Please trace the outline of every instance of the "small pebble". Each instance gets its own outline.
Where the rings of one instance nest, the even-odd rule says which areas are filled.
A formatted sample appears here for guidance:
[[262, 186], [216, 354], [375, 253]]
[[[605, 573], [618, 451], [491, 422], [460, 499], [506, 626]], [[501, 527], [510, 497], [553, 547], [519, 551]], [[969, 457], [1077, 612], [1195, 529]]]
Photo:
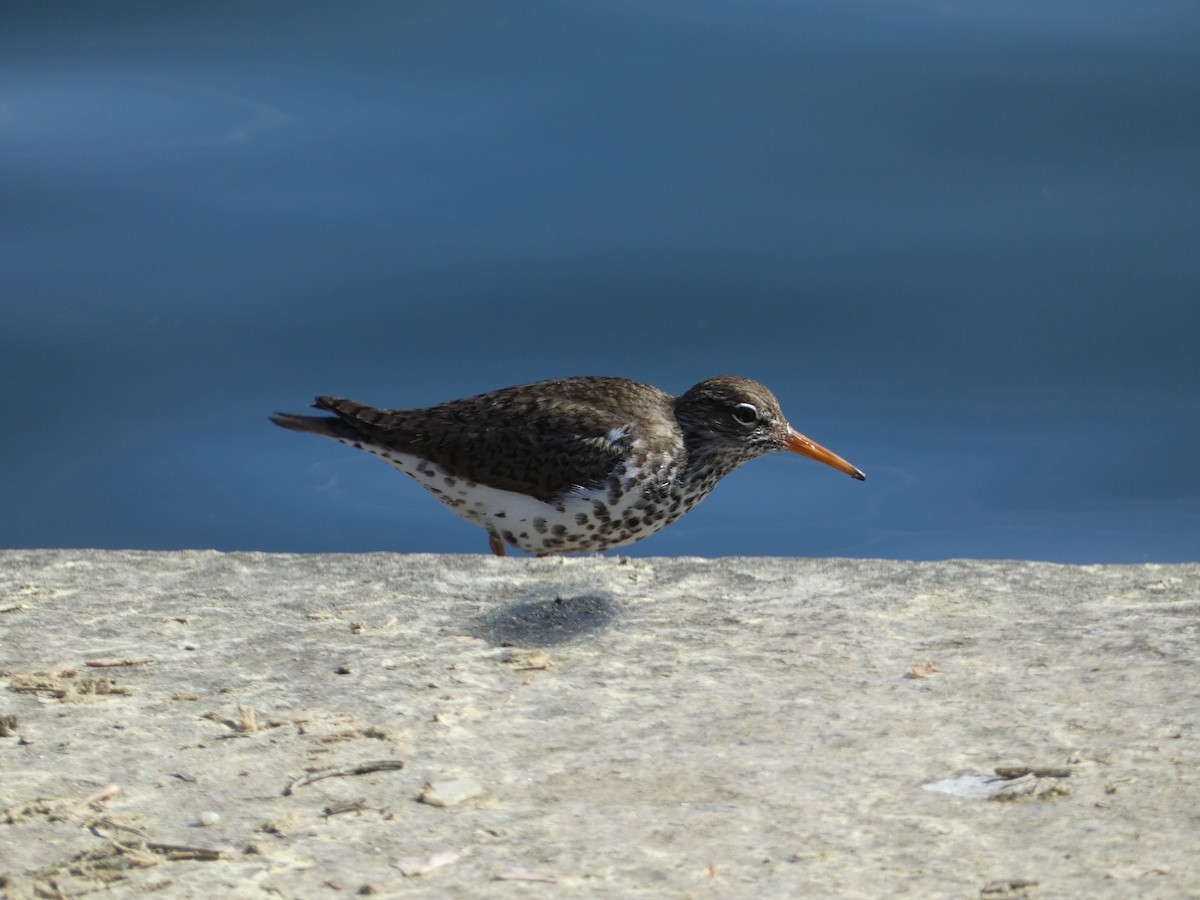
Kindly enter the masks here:
[[478, 796], [483, 793], [484, 788], [478, 781], [468, 778], [440, 780], [428, 783], [420, 797], [421, 802], [438, 807], [448, 807], [456, 805]]
[[208, 827], [215, 825], [220, 821], [220, 815], [217, 811], [207, 810], [200, 813], [198, 817], [199, 824], [203, 826]]

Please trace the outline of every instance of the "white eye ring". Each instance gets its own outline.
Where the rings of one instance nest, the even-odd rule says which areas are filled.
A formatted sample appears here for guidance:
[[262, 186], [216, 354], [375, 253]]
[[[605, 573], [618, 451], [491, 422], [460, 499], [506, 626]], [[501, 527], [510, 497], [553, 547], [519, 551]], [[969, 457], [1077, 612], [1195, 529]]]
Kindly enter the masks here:
[[738, 404], [733, 407], [732, 414], [735, 420], [740, 424], [744, 426], [751, 426], [755, 425], [759, 422], [760, 416], [759, 410], [752, 404], [743, 402]]

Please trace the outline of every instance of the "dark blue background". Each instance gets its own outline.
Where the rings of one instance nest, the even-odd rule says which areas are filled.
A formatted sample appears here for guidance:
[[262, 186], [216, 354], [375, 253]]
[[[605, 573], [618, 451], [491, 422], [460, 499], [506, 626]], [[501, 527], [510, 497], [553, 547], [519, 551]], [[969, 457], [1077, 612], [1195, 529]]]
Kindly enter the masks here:
[[0, 479], [0, 545], [297, 550], [485, 551], [485, 536], [366, 454], [271, 427], [265, 416], [328, 392], [386, 406], [423, 405], [518, 382], [571, 374], [621, 374], [679, 392], [713, 373], [742, 373], [772, 386], [795, 426], [868, 471], [865, 485], [790, 455], [759, 460], [734, 474], [695, 512], [632, 553], [1015, 557], [1080, 562], [1200, 559], [1200, 5], [1194, 2], [785, 0], [496, 3], [410, 1], [345, 4], [6, 4], [0, 15]]

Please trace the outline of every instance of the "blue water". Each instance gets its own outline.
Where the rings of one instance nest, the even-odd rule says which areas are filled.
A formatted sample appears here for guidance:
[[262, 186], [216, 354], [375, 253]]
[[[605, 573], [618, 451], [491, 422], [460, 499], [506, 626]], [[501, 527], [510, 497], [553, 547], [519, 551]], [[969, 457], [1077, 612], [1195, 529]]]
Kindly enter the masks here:
[[745, 554], [1029, 558], [1073, 563], [1200, 560], [1200, 6], [1194, 0], [904, 3], [889, 0], [479, 3], [406, 1], [334, 4], [6, 4], [0, 15], [0, 488], [0, 546], [485, 552], [485, 536], [370, 456], [269, 425], [272, 410], [300, 411], [319, 392], [390, 406], [423, 405], [510, 384], [569, 374], [622, 374], [680, 392], [701, 378], [728, 371], [772, 386], [794, 425], [868, 472], [865, 484], [791, 455], [755, 461], [730, 477], [691, 516], [631, 549], [632, 554]]

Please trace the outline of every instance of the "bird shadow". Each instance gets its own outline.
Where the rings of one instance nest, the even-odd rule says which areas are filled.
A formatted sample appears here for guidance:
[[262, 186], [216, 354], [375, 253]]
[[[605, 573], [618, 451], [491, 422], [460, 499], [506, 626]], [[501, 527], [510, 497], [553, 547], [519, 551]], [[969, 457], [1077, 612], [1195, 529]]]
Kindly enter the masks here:
[[608, 628], [618, 618], [619, 610], [610, 593], [596, 590], [581, 590], [578, 584], [540, 585], [518, 600], [506, 604], [476, 618], [472, 624], [471, 634], [498, 646], [540, 646], [560, 644], [595, 634]]

